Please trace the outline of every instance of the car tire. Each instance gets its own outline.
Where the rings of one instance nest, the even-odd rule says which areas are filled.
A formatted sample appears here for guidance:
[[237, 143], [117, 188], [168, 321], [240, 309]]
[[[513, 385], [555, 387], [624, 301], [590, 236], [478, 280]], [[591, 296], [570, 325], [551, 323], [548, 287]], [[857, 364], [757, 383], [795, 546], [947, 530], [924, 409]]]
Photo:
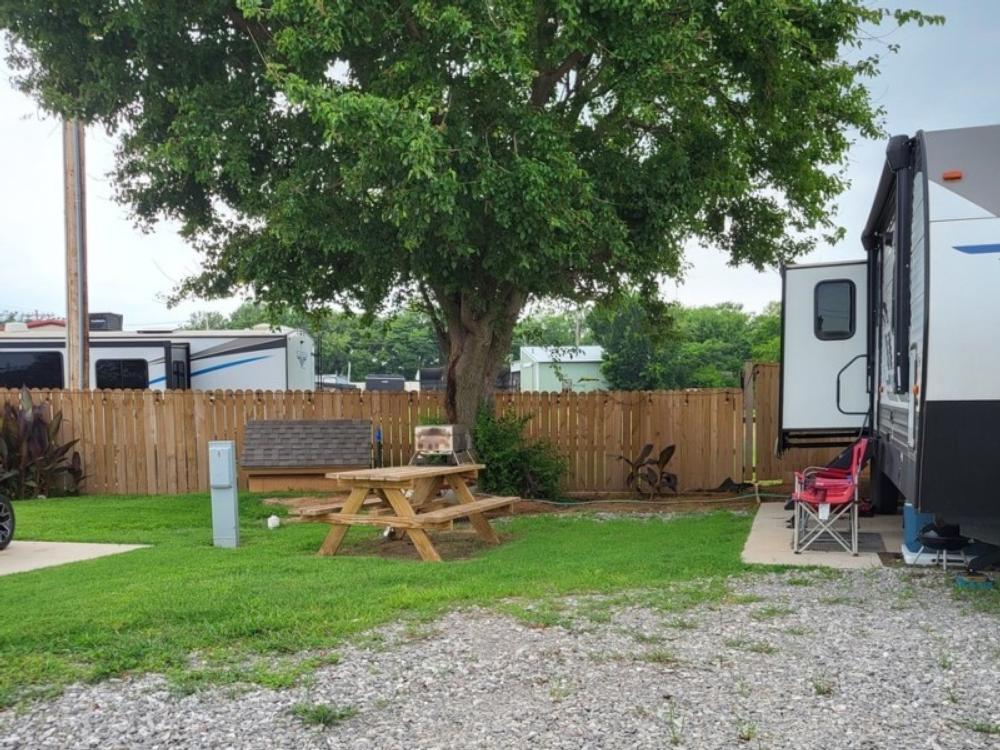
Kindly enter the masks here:
[[0, 550], [5, 549], [13, 539], [15, 528], [15, 518], [13, 506], [10, 500], [6, 497], [0, 496]]

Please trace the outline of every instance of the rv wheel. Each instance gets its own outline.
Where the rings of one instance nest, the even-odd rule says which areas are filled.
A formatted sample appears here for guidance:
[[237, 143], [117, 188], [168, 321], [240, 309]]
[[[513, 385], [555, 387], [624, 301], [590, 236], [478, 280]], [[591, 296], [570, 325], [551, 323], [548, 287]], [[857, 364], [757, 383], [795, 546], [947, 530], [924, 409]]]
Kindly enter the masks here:
[[0, 496], [0, 550], [5, 549], [13, 539], [15, 526], [15, 518], [12, 504], [8, 498]]

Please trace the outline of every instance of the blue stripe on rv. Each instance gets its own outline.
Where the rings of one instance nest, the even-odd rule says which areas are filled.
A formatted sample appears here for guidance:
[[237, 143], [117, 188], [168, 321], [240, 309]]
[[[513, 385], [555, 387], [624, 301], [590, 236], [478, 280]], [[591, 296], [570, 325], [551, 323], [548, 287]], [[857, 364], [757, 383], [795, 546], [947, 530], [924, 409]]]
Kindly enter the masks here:
[[[199, 370], [193, 371], [189, 374], [192, 378], [196, 376], [253, 362], [269, 358], [266, 356], [258, 356], [217, 365]], [[165, 376], [161, 376], [150, 381], [150, 385], [166, 381]]]
[[968, 254], [981, 254], [1000, 253], [1000, 243], [995, 243], [991, 244], [954, 246], [954, 248], [960, 252]]

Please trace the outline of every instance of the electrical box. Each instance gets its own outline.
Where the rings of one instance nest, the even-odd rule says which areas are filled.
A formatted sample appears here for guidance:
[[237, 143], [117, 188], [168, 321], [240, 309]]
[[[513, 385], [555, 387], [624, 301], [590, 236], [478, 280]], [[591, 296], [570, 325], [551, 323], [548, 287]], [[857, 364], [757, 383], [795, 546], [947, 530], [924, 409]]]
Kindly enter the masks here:
[[209, 475], [211, 495], [213, 534], [214, 546], [230, 548], [237, 547], [239, 543], [239, 527], [237, 481], [235, 445], [233, 441], [209, 441]]

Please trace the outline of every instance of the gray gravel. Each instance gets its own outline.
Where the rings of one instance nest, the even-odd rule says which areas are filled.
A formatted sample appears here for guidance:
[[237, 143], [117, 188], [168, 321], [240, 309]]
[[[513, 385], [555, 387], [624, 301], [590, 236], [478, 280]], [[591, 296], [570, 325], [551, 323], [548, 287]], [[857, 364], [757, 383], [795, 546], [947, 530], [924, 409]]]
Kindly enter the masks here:
[[[733, 580], [730, 600], [677, 613], [664, 610], [657, 592], [605, 599], [591, 597], [544, 603], [534, 620], [563, 623], [541, 627], [518, 617], [478, 610], [455, 612], [432, 624], [389, 627], [362, 642], [340, 649], [341, 663], [318, 669], [308, 685], [286, 690], [218, 688], [180, 697], [160, 675], [72, 687], [56, 700], [0, 714], [0, 748], [556, 748], [894, 748], [942, 750], [1000, 747], [1000, 737], [983, 731], [1000, 721], [1000, 618], [968, 609], [949, 595], [942, 573], [883, 569], [832, 576], [799, 572]], [[297, 703], [356, 708], [354, 717], [328, 728], [310, 726], [290, 712]]]

